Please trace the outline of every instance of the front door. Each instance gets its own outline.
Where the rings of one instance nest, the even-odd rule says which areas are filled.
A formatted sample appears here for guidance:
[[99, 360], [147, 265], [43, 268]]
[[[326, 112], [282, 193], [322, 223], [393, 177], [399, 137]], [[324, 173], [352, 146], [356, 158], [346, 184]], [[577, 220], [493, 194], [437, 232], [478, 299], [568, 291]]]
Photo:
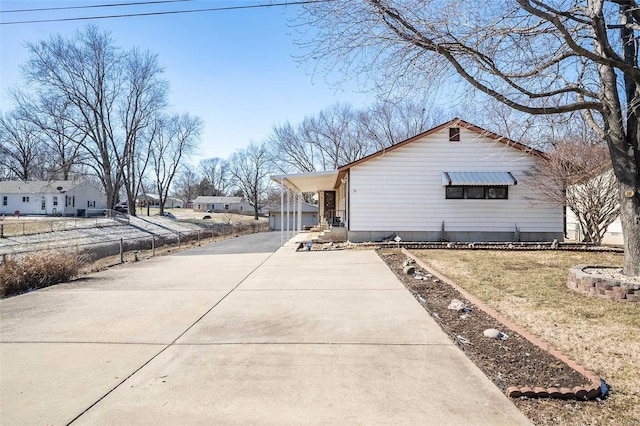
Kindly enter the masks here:
[[336, 214], [336, 191], [324, 191], [324, 216], [329, 224], [333, 224], [333, 220]]

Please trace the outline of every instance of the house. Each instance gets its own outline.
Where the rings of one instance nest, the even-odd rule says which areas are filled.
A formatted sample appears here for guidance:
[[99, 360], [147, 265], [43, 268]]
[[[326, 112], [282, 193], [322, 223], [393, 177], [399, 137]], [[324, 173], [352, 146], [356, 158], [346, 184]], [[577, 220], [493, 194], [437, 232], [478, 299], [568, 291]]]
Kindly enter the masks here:
[[405, 241], [548, 241], [563, 239], [564, 218], [562, 206], [530, 201], [531, 188], [527, 184], [527, 172], [544, 154], [539, 151], [486, 130], [460, 119], [455, 119], [333, 171], [272, 176], [272, 179], [281, 184], [281, 188], [296, 194], [304, 192], [319, 192], [319, 226], [324, 227], [344, 227], [348, 240], [353, 242], [376, 241], [399, 236]]
[[[281, 212], [279, 205], [278, 207], [266, 208], [269, 219], [269, 230], [295, 229], [297, 226], [297, 217], [292, 214], [287, 215], [287, 212]], [[301, 205], [301, 210], [299, 227], [303, 229], [313, 227], [318, 224], [318, 206], [310, 203], [302, 202]], [[287, 216], [288, 218], [288, 228], [287, 225]]]
[[[621, 223], [619, 215], [606, 229], [602, 239], [602, 244], [613, 245], [624, 245], [624, 240]], [[585, 233], [576, 217], [575, 213], [571, 209], [567, 209], [566, 221], [567, 235], [567, 239], [579, 242], [583, 241], [585, 237]]]
[[101, 214], [106, 207], [106, 198], [101, 189], [88, 181], [67, 181], [0, 181], [0, 215], [51, 215], [74, 216], [84, 216], [96, 214]]
[[[138, 206], [143, 207], [147, 207], [147, 202], [150, 207], [159, 207], [160, 203], [160, 196], [157, 194], [144, 194], [137, 197], [136, 202]], [[164, 208], [184, 208], [184, 203], [181, 199], [173, 197], [167, 197], [164, 204]]]
[[254, 213], [254, 207], [242, 197], [212, 196], [198, 196], [193, 202], [193, 208], [195, 211], [210, 212], [230, 212], [239, 213], [243, 212], [250, 213]]
[[[598, 169], [590, 171], [586, 177], [570, 186], [567, 190], [567, 199], [573, 198], [579, 200], [581, 208], [588, 212], [593, 212], [596, 222], [603, 220], [600, 226], [604, 225], [604, 219], [613, 220], [603, 231], [601, 244], [623, 245], [624, 241], [621, 223], [618, 210], [619, 206], [618, 198], [617, 183], [611, 164], [606, 164]], [[578, 242], [584, 241], [588, 233], [583, 227], [574, 211], [568, 206], [566, 212], [566, 238]]]

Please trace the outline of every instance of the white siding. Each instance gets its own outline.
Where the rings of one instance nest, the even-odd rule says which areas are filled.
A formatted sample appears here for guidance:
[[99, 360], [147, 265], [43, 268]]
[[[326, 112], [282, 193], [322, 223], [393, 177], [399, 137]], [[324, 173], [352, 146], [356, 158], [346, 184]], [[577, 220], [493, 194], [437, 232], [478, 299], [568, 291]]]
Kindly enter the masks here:
[[[561, 206], [534, 204], [524, 198], [529, 193], [524, 172], [537, 160], [534, 156], [468, 130], [461, 128], [461, 142], [448, 142], [448, 128], [351, 168], [349, 180], [349, 203], [350, 215], [349, 230], [357, 231], [440, 231], [443, 220], [448, 231], [513, 232], [516, 224], [521, 232], [563, 232], [563, 214]], [[518, 185], [509, 186], [508, 200], [460, 200], [446, 199], [441, 177], [443, 171], [509, 171], [517, 178]]]

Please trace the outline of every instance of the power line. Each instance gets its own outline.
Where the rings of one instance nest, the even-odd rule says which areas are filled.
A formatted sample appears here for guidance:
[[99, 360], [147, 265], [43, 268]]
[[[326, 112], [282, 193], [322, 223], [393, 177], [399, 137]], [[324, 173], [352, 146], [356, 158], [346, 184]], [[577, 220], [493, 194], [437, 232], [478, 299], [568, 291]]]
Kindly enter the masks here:
[[138, 13], [115, 15], [109, 15], [84, 17], [49, 19], [1, 22], [0, 25], [6, 25], [29, 24], [55, 22], [62, 22], [87, 20], [108, 19], [147, 16], [154, 16], [179, 14], [235, 10], [265, 8], [309, 4], [330, 2], [336, 0], [304, 0], [302, 1], [297, 1], [278, 3], [223, 7], [200, 9], [157, 12]]
[[138, 5], [160, 4], [167, 3], [188, 2], [194, 0], [159, 0], [157, 1], [149, 1], [139, 2], [125, 3], [109, 4], [91, 5], [75, 6], [55, 7], [43, 8], [29, 9], [7, 10], [0, 10], [0, 14], [5, 13], [39, 12], [44, 11], [63, 10], [82, 9], [95, 8], [116, 7]]

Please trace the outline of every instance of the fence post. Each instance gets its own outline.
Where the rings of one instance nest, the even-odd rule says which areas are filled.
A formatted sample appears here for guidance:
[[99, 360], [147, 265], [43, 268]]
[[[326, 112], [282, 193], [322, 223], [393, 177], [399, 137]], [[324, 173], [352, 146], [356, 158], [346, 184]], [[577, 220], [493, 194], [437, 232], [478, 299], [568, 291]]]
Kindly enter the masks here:
[[180, 232], [177, 233], [178, 241], [178, 249], [180, 249], [181, 243], [180, 236]]
[[0, 224], [0, 238], [4, 238], [4, 224]]
[[23, 237], [25, 234], [26, 236], [25, 231], [25, 224], [23, 221], [22, 226]]
[[152, 256], [155, 256], [155, 235], [152, 235]]
[[121, 236], [120, 241], [119, 247], [120, 251], [120, 262], [121, 264], [124, 263], [123, 253], [123, 239]]
[[197, 239], [198, 237], [197, 241], [199, 247], [200, 245], [200, 230], [198, 230], [197, 233]]

